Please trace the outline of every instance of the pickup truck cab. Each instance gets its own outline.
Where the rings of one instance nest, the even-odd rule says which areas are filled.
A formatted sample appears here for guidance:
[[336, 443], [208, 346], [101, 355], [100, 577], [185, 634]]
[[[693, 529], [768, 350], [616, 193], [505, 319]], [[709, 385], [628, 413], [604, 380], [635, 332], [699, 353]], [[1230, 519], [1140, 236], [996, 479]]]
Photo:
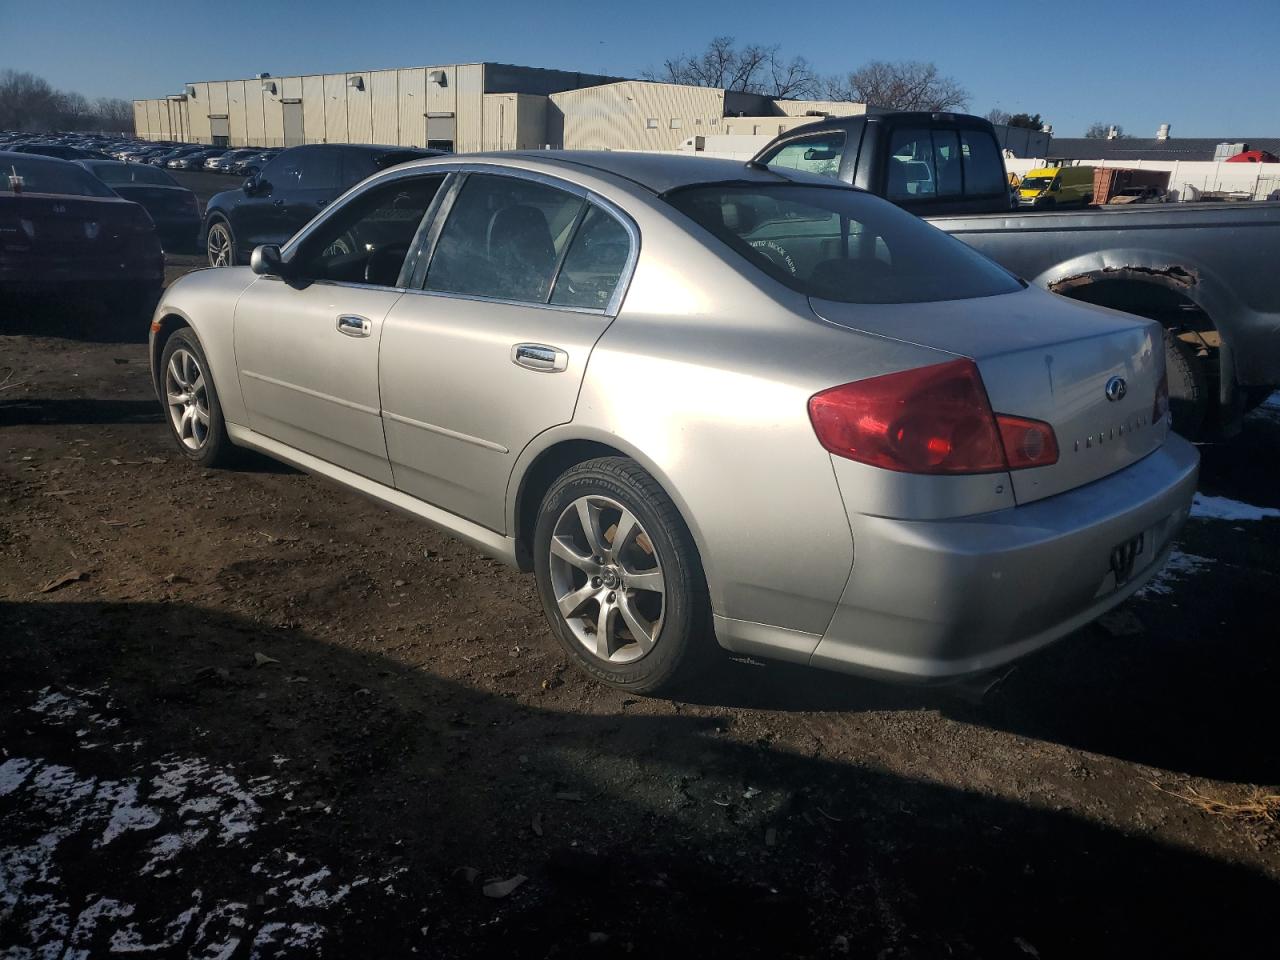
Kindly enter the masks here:
[[1086, 206], [1094, 200], [1094, 168], [1090, 166], [1063, 166], [1032, 169], [1018, 184], [1017, 201], [1019, 208], [1029, 207], [1036, 208]]
[[1280, 386], [1280, 282], [1275, 275], [1274, 251], [1280, 248], [1280, 202], [1116, 205], [1069, 211], [1059, 207], [1012, 208], [1002, 150], [988, 120], [964, 114], [900, 112], [828, 119], [793, 129], [765, 146], [750, 163], [799, 169], [835, 178], [885, 198], [960, 239], [1023, 279], [1061, 295], [1157, 320], [1166, 330], [1165, 346], [1174, 428], [1190, 439], [1208, 439], [1237, 433], [1242, 415]]

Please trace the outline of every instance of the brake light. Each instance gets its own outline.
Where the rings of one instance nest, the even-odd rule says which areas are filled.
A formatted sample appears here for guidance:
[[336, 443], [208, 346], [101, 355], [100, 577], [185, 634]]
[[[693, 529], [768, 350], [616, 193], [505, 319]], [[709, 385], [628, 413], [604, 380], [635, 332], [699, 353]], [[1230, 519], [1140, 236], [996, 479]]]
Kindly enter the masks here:
[[972, 360], [962, 359], [837, 386], [814, 395], [809, 402], [809, 415], [819, 441], [830, 453], [893, 471], [926, 474], [980, 474], [1052, 464], [1058, 459], [1058, 448], [1052, 427], [1044, 422], [993, 413], [979, 372]]
[[1155, 394], [1151, 419], [1153, 424], [1157, 423], [1168, 414], [1170, 409], [1167, 370], [1162, 372]]

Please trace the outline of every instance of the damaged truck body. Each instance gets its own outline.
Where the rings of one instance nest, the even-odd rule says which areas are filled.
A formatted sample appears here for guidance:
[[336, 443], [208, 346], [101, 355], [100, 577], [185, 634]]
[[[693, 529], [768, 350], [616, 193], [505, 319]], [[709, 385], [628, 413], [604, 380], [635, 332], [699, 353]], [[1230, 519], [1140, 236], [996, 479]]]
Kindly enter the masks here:
[[1012, 210], [1002, 153], [988, 121], [960, 114], [890, 113], [827, 120], [795, 129], [765, 147], [753, 162], [826, 174], [885, 197], [972, 246], [1023, 279], [1064, 296], [1158, 320], [1166, 329], [1166, 353], [1175, 429], [1192, 440], [1211, 439], [1237, 433], [1242, 416], [1280, 385], [1280, 202], [1130, 205], [1075, 209]]

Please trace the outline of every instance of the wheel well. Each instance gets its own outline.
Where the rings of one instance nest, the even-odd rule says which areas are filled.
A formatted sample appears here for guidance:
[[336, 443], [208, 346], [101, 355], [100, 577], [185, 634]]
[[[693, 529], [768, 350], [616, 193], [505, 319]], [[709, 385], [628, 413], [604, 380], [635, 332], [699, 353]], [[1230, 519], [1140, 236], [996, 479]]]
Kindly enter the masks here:
[[1186, 295], [1170, 285], [1130, 277], [1108, 278], [1103, 277], [1082, 282], [1064, 282], [1050, 287], [1055, 292], [1072, 299], [1123, 311], [1157, 321], [1176, 336], [1190, 345], [1204, 362], [1205, 373], [1216, 386], [1220, 373], [1221, 336], [1209, 315]]
[[179, 329], [189, 327], [189, 325], [185, 319], [175, 314], [168, 314], [156, 321], [158, 324], [152, 346], [151, 367], [156, 383], [157, 391], [159, 388], [159, 363], [168, 339]]
[[532, 541], [539, 509], [546, 493], [558, 477], [577, 464], [600, 457], [627, 456], [621, 451], [600, 442], [584, 440], [571, 440], [556, 444], [539, 454], [522, 478], [517, 497], [515, 516], [516, 553], [521, 570], [532, 570]]

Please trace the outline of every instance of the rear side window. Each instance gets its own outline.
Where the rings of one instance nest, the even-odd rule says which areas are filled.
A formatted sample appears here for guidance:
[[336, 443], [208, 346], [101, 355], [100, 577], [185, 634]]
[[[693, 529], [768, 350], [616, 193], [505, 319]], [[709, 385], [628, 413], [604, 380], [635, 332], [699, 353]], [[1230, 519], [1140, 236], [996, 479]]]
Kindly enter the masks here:
[[854, 303], [911, 303], [991, 296], [1018, 291], [1021, 284], [995, 263], [916, 217], [872, 195], [851, 189], [768, 184], [736, 185], [718, 184], [685, 188], [666, 195], [665, 199], [758, 269], [791, 288], [811, 297]]
[[993, 138], [983, 130], [899, 127], [891, 135], [885, 196], [896, 202], [966, 196], [988, 196], [1005, 192], [1003, 159]]
[[964, 193], [971, 196], [1001, 194], [1005, 193], [1007, 188], [1002, 154], [994, 139], [986, 131], [967, 129], [960, 132], [964, 177]]
[[425, 290], [545, 304], [550, 297], [557, 268], [586, 204], [585, 199], [547, 185], [517, 178], [472, 173], [463, 185], [440, 235], [427, 274]]
[[846, 133], [842, 130], [833, 130], [822, 134], [788, 142], [763, 158], [763, 162], [774, 167], [792, 169], [837, 178], [846, 142]]
[[556, 280], [551, 303], [558, 305], [598, 309], [607, 308], [628, 261], [631, 247], [630, 237], [625, 228], [611, 215], [592, 204], [575, 234]]

